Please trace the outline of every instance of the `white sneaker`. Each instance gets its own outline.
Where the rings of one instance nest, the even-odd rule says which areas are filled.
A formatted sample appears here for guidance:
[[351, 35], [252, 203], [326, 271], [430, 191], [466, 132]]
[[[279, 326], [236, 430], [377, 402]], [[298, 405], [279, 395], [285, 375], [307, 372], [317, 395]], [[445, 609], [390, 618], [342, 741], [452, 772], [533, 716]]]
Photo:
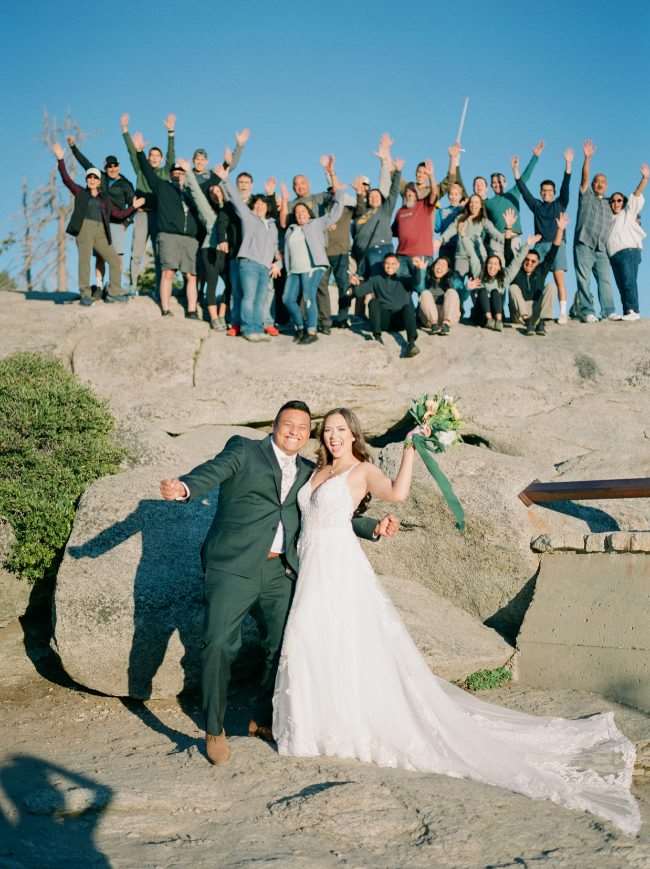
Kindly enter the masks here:
[[598, 322], [598, 318], [592, 313], [588, 313], [582, 322], [586, 323], [596, 323]]
[[557, 324], [560, 325], [567, 325], [568, 323], [568, 317], [566, 314], [562, 314], [558, 317]]
[[630, 311], [622, 316], [622, 321], [636, 321], [641, 319], [639, 312]]
[[618, 321], [622, 320], [622, 315], [618, 313], [614, 312], [609, 315], [607, 319], [611, 321]]

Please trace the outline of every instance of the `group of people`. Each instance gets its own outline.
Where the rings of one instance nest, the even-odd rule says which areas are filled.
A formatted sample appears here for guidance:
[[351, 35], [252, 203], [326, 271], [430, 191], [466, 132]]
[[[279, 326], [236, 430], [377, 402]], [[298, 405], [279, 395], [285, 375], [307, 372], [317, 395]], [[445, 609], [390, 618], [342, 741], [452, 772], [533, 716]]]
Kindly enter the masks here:
[[[122, 173], [118, 157], [109, 154], [101, 171], [83, 154], [72, 137], [67, 138], [73, 155], [85, 170], [86, 187], [74, 183], [65, 167], [63, 147], [53, 145], [62, 179], [76, 199], [68, 230], [78, 244], [80, 303], [87, 306], [103, 295], [107, 301], [126, 301], [136, 289], [144, 268], [147, 240], [153, 245], [157, 291], [162, 317], [169, 317], [173, 283], [178, 271], [184, 276], [187, 319], [199, 319], [199, 303], [205, 307], [212, 329], [253, 342], [271, 340], [287, 320], [296, 342], [310, 345], [335, 325], [349, 328], [353, 311], [368, 318], [374, 338], [381, 342], [384, 331], [406, 330], [406, 357], [417, 356], [418, 328], [445, 337], [465, 313], [474, 324], [502, 332], [505, 314], [528, 335], [543, 335], [557, 296], [561, 326], [571, 317], [590, 324], [600, 319], [639, 320], [638, 279], [644, 233], [639, 218], [650, 169], [643, 163], [640, 182], [629, 197], [617, 192], [607, 196], [608, 180], [600, 171], [590, 178], [595, 147], [589, 139], [584, 143], [573, 251], [577, 287], [572, 306], [568, 309], [566, 232], [574, 151], [564, 151], [564, 173], [558, 195], [554, 180], [542, 179], [536, 199], [528, 185], [545, 144], [539, 141], [522, 171], [518, 157], [512, 157], [513, 185], [499, 172], [475, 177], [469, 191], [460, 173], [461, 144], [450, 145], [447, 175], [438, 183], [430, 159], [418, 164], [412, 182], [403, 178], [404, 161], [393, 157], [391, 137], [382, 134], [378, 147], [379, 179], [375, 188], [367, 176], [358, 176], [348, 188], [338, 179], [334, 154], [320, 157], [325, 176], [324, 189], [314, 194], [309, 178], [301, 173], [293, 178], [292, 193], [270, 177], [256, 194], [252, 174], [237, 169], [250, 136], [248, 129], [235, 134], [235, 149], [225, 148], [223, 160], [210, 169], [206, 149], [196, 148], [191, 162], [175, 157], [175, 115], [166, 117], [167, 151], [152, 145], [145, 154], [143, 135], [129, 132], [129, 115], [120, 118], [123, 139], [135, 174], [135, 186]], [[523, 239], [520, 215], [521, 200], [533, 214], [534, 234]], [[133, 224], [129, 287], [124, 288], [126, 229]], [[616, 313], [610, 278], [610, 265], [621, 297], [622, 313]], [[331, 278], [337, 287], [338, 309], [333, 317], [329, 286]], [[592, 273], [596, 283], [599, 313], [590, 286]], [[95, 284], [90, 279], [90, 259], [95, 254]], [[105, 264], [109, 267], [108, 288], [103, 291]]]

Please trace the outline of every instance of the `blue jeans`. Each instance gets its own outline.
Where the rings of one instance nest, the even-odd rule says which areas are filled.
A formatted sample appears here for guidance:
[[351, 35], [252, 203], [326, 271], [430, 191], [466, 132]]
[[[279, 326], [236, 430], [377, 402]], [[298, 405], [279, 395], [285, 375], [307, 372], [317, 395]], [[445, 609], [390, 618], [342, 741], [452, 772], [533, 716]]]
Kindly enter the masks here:
[[619, 251], [610, 258], [613, 274], [622, 300], [623, 313], [639, 312], [638, 287], [638, 272], [641, 261], [641, 248], [627, 248]]
[[328, 256], [331, 271], [333, 275], [338, 291], [338, 310], [339, 314], [347, 314], [350, 304], [351, 299], [347, 293], [349, 285], [348, 266], [349, 268], [349, 254], [339, 254], [341, 255]]
[[368, 248], [363, 258], [360, 274], [363, 278], [367, 279], [373, 276], [383, 274], [383, 260], [385, 255], [389, 253], [394, 253], [394, 247], [390, 244], [374, 245]]
[[609, 259], [605, 250], [596, 250], [578, 241], [574, 246], [574, 263], [577, 288], [571, 311], [573, 316], [583, 320], [590, 314], [595, 314], [594, 299], [590, 289], [590, 280], [592, 272], [596, 281], [601, 312], [601, 318], [607, 318], [614, 310], [612, 288], [609, 275]]
[[238, 258], [234, 258], [229, 261], [229, 273], [231, 290], [229, 320], [231, 326], [240, 326], [241, 322], [241, 311], [242, 293], [240, 277], [239, 262]]
[[422, 257], [426, 262], [426, 269], [417, 269], [412, 263], [412, 257], [403, 255], [398, 255], [400, 263], [398, 274], [399, 277], [408, 278], [412, 279], [411, 298], [414, 307], [417, 308], [419, 304], [419, 295], [425, 287], [426, 276], [428, 268], [434, 259], [429, 256]]
[[[315, 332], [317, 328], [318, 316], [318, 310], [316, 302], [317, 291], [324, 269], [320, 266], [307, 273], [296, 274], [291, 272], [287, 277], [283, 295], [283, 302], [289, 312], [294, 327], [298, 330], [305, 328], [309, 331]], [[298, 298], [302, 290], [304, 317], [298, 302]]]
[[264, 264], [245, 258], [239, 258], [239, 276], [241, 287], [241, 335], [259, 334], [263, 332], [264, 310], [268, 292], [269, 270]]

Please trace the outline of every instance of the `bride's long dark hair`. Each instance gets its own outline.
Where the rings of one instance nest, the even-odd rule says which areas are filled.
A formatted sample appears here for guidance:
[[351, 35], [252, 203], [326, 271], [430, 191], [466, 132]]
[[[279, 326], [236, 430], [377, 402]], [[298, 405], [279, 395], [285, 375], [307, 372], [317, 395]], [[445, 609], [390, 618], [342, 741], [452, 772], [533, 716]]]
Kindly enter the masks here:
[[[352, 451], [354, 457], [360, 462], [372, 462], [372, 458], [369, 452], [361, 427], [360, 421], [354, 412], [344, 407], [339, 407], [330, 410], [325, 414], [319, 428], [319, 446], [317, 454], [317, 467], [320, 469], [332, 463], [333, 459], [324, 442], [324, 430], [328, 419], [334, 415], [341, 415], [344, 419], [353, 436]], [[356, 509], [354, 515], [358, 516], [365, 512], [372, 496], [368, 492]]]

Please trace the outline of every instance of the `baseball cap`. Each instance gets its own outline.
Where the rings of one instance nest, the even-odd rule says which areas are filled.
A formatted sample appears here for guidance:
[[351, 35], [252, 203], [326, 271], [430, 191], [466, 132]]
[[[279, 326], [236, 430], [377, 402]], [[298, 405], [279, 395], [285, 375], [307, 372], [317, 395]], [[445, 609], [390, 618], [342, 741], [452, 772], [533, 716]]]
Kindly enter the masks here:
[[97, 178], [101, 179], [101, 174], [100, 170], [95, 167], [90, 166], [86, 171], [85, 176], [87, 178], [92, 175], [96, 176]]
[[117, 157], [113, 155], [108, 155], [105, 159], [105, 167], [114, 166], [115, 166], [119, 165], [119, 161]]
[[370, 186], [370, 180], [368, 176], [362, 176], [361, 175], [360, 180], [362, 184]]

